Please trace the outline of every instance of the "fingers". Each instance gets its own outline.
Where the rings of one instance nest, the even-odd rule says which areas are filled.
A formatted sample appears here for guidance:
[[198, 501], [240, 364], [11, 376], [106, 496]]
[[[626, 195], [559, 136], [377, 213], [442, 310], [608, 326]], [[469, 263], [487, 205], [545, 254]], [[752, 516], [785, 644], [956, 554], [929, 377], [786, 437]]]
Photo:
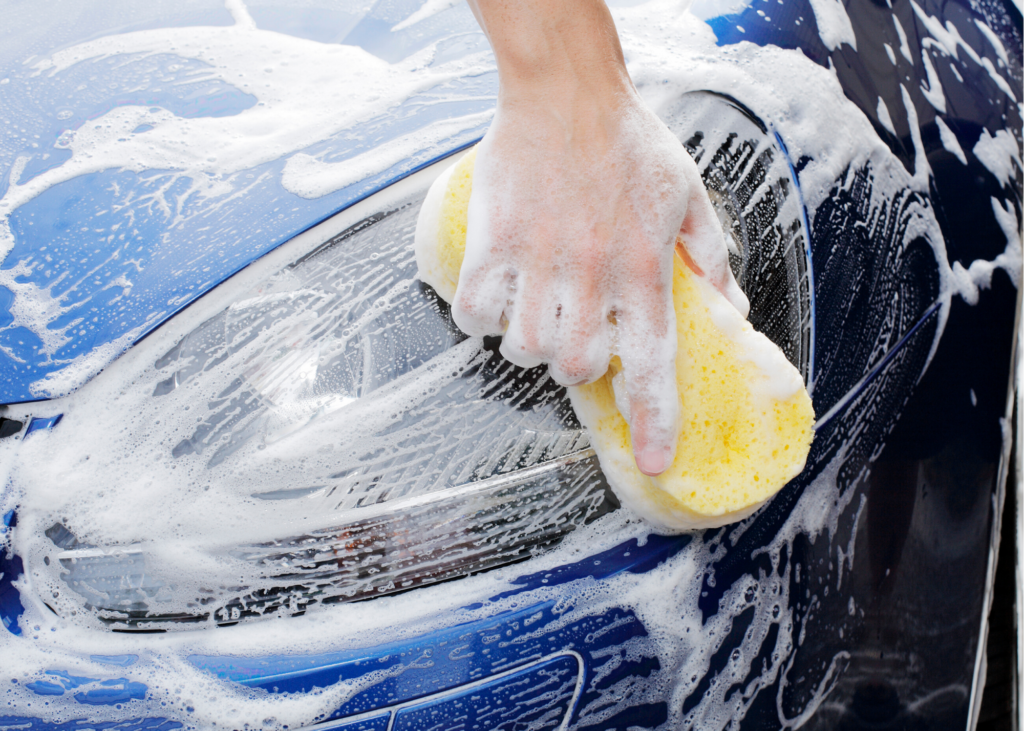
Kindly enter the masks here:
[[564, 297], [558, 324], [558, 339], [553, 357], [549, 366], [549, 371], [555, 381], [567, 387], [595, 381], [607, 371], [610, 354], [610, 338], [609, 325], [603, 304], [593, 291], [586, 293], [577, 290], [574, 297]]
[[500, 335], [504, 329], [503, 313], [509, 303], [510, 289], [510, 280], [514, 281], [514, 272], [509, 272], [498, 269], [482, 269], [467, 272], [464, 265], [452, 304], [452, 316], [457, 326], [464, 332], [472, 336]]
[[469, 201], [467, 216], [467, 231], [464, 256], [452, 305], [452, 316], [457, 326], [470, 336], [501, 335], [505, 328], [504, 311], [508, 306], [516, 287], [517, 271], [514, 266], [506, 265], [507, 258], [495, 256], [502, 242], [494, 240], [493, 224], [488, 196], [475, 190]]
[[531, 367], [547, 361], [550, 373], [556, 382], [568, 386], [594, 381], [601, 377], [607, 369], [609, 358], [609, 334], [601, 303], [595, 296], [596, 292], [588, 291], [579, 283], [562, 284], [548, 280], [525, 282], [510, 309], [505, 313], [509, 323], [499, 352], [510, 361], [524, 367]]
[[675, 452], [680, 424], [678, 395], [675, 370], [676, 340], [675, 319], [671, 301], [671, 282], [666, 282], [658, 291], [659, 296], [652, 301], [635, 303], [619, 315], [617, 350], [623, 365], [623, 373], [629, 404], [629, 423], [637, 468], [646, 475], [655, 476], [663, 472], [671, 465]]
[[736, 281], [729, 264], [728, 249], [721, 223], [701, 180], [695, 165], [687, 165], [687, 185], [688, 197], [686, 214], [680, 229], [680, 236], [683, 249], [680, 253], [694, 271], [708, 281], [725, 296], [730, 303], [745, 317], [749, 314], [749, 302]]
[[554, 308], [543, 296], [544, 292], [537, 289], [534, 280], [521, 281], [521, 291], [517, 291], [515, 299], [506, 311], [508, 326], [501, 343], [500, 352], [508, 360], [521, 367], [527, 368], [534, 367], [550, 359], [552, 342], [551, 321], [557, 316]]
[[471, 335], [494, 335], [504, 333], [499, 352], [508, 360], [519, 367], [530, 368], [547, 362], [555, 382], [568, 386], [595, 381], [607, 370], [610, 353], [609, 328], [602, 294], [592, 280], [577, 274], [564, 281], [565, 276], [545, 276], [546, 268], [538, 260], [532, 270], [521, 273], [505, 268], [478, 266], [467, 256], [452, 307], [453, 318], [461, 329]]

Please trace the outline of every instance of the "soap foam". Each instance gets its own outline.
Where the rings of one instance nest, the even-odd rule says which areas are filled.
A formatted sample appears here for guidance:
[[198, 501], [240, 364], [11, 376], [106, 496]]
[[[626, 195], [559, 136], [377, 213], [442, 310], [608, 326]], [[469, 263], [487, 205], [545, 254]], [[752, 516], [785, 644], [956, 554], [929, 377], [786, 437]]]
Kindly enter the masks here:
[[[769, 686], [791, 667], [809, 608], [795, 609], [790, 580], [801, 568], [784, 557], [797, 535], [834, 537], [840, 516], [863, 506], [847, 505], [855, 491], [837, 489], [837, 473], [846, 456], [839, 453], [794, 505], [783, 528], [764, 550], [773, 570], [737, 581], [724, 595], [719, 612], [703, 624], [699, 604], [705, 570], [750, 523], [706, 542], [697, 540], [647, 574], [624, 573], [598, 582], [587, 578], [558, 589], [541, 588], [491, 603], [478, 612], [464, 607], [507, 590], [524, 567], [508, 567], [448, 584], [281, 620], [190, 632], [135, 636], [99, 630], [87, 617], [56, 618], [40, 601], [67, 587], [48, 584], [37, 568], [50, 518], [64, 518], [96, 537], [188, 549], [194, 535], [215, 536], [226, 544], [249, 538], [281, 516], [245, 496], [237, 484], [222, 485], [197, 473], [190, 477], [198, 487], [186, 490], [166, 451], [185, 427], [187, 412], [171, 413], [159, 399], [124, 400], [132, 380], [144, 369], [137, 364], [173, 346], [159, 330], [77, 394], [36, 408], [36, 413], [65, 413], [66, 423], [50, 434], [37, 433], [24, 441], [0, 440], [0, 512], [20, 508], [14, 548], [26, 561], [27, 575], [17, 582], [27, 609], [19, 624], [29, 641], [0, 630], [0, 649], [6, 674], [19, 681], [4, 689], [5, 713], [69, 718], [87, 715], [97, 720], [122, 720], [151, 714], [179, 720], [190, 728], [248, 724], [270, 729], [305, 725], [380, 677], [372, 675], [309, 695], [273, 695], [217, 680], [180, 659], [190, 654], [294, 654], [372, 646], [382, 637], [397, 641], [547, 598], [560, 600], [558, 618], [535, 626], [542, 633], [616, 606], [634, 611], [648, 634], [622, 645], [623, 660], [609, 663], [609, 672], [634, 659], [656, 656], [662, 666], [642, 688], [625, 679], [612, 684], [605, 693], [632, 702], [670, 698], [668, 727], [726, 728], [745, 713], [757, 689]], [[832, 75], [796, 51], [745, 44], [716, 49], [709, 28], [670, 2], [655, 2], [615, 12], [631, 71], [643, 95], [656, 109], [692, 89], [723, 89], [742, 101], [782, 134], [794, 159], [811, 158], [799, 177], [810, 217], [848, 167], [873, 166], [878, 199], [906, 186], [927, 189], [928, 173], [912, 104], [905, 94], [916, 157], [913, 175], [877, 139], [868, 119], [846, 99]], [[386, 68], [352, 49], [324, 47], [256, 30], [191, 29], [144, 32], [84, 44], [40, 63], [41, 72], [92, 55], [185, 49], [207, 59], [216, 75], [232, 67], [231, 55], [301, 49], [309, 65], [295, 73], [322, 73], [324, 54], [334, 53], [367, 70], [360, 85], [347, 90], [373, 110], [372, 91], [398, 89], [394, 100], [420, 83], [391, 79]], [[272, 150], [246, 150], [243, 144], [227, 144], [217, 165], [204, 165], [200, 152], [182, 150], [179, 141], [197, 125], [148, 111], [114, 110], [105, 123], [158, 122], [164, 149], [137, 149], [151, 164], [225, 175], [267, 155], [280, 156], [322, 137], [311, 132], [296, 146], [269, 132]], [[141, 660], [128, 668], [110, 667], [108, 678], [128, 677], [151, 687], [146, 700], [86, 709], [68, 694], [44, 699], [24, 687], [53, 667], [97, 678], [97, 664], [75, 659], [69, 650], [82, 655], [138, 654]], [[528, 571], [544, 571], [649, 533], [646, 525], [622, 509], [571, 535], [556, 551], [531, 560]], [[84, 154], [104, 154], [114, 168], [132, 162], [107, 150], [99, 125], [86, 124], [69, 143], [77, 154], [59, 167], [7, 192], [1, 204], [3, 216], [49, 186], [90, 168]], [[696, 705], [684, 716], [681, 705], [704, 676], [736, 617], [752, 606], [755, 614], [748, 635]], [[943, 303], [963, 289], [954, 282], [934, 213], [921, 207], [912, 212], [907, 238], [922, 235], [932, 244], [940, 268]], [[841, 653], [813, 684], [801, 714], [786, 718], [781, 699], [789, 681], [782, 681], [778, 704], [780, 725], [798, 727], [818, 708], [842, 659]], [[291, 97], [285, 84], [257, 88], [253, 78], [252, 92], [261, 100], [278, 93], [277, 114], [259, 118], [275, 130]], [[1019, 224], [1012, 208], [993, 203], [1011, 253], [1020, 251]], [[192, 550], [182, 554], [181, 575], [199, 584], [208, 565]], [[772, 626], [779, 629], [769, 664], [752, 666]], [[266, 470], [288, 472], [287, 451], [269, 447]], [[331, 126], [340, 110], [326, 104], [310, 111]], [[458, 73], [493, 71], [493, 59], [464, 64]], [[119, 469], [91, 474], [88, 465], [106, 455]], [[149, 432], [167, 434], [160, 448], [138, 449]], [[839, 578], [853, 560], [852, 542], [838, 554]], [[587, 707], [584, 722], [615, 714], [623, 702], [598, 712]], [[85, 494], [69, 488], [69, 478], [85, 469]], [[742, 692], [729, 692], [735, 682], [755, 672], [755, 681]], [[941, 37], [952, 55], [966, 44], [948, 34]], [[42, 332], [49, 316], [40, 297], [36, 325]], [[218, 127], [218, 143], [241, 128]], [[471, 360], [463, 348], [449, 357], [466, 365]], [[347, 80], [321, 79], [339, 93]], [[291, 131], [305, 127], [297, 118], [284, 125]], [[301, 104], [305, 81], [299, 80], [295, 100]], [[74, 445], [61, 437], [62, 429], [77, 436]], [[243, 74], [262, 68], [249, 60]], [[932, 37], [947, 32], [938, 24]]]
[[970, 59], [985, 69], [990, 79], [1012, 100], [1016, 102], [1017, 98], [1006, 79], [1000, 74], [990, 59], [982, 56], [963, 39], [954, 25], [948, 21], [945, 26], [935, 17], [927, 14], [917, 3], [911, 0], [911, 6], [931, 38], [925, 38], [922, 42], [922, 53], [926, 54], [928, 48], [932, 47], [940, 49], [947, 55], [959, 58], [958, 53], [962, 49]]
[[983, 128], [980, 135], [973, 149], [974, 154], [983, 165], [995, 176], [1002, 186], [1009, 187], [1013, 182], [1015, 175], [1015, 171], [1021, 171], [1021, 151], [1017, 141], [1009, 130], [1004, 129], [998, 130], [993, 134]]
[[[10, 175], [10, 184], [0, 200], [0, 262], [15, 246], [10, 214], [54, 186], [81, 176], [106, 170], [157, 171], [168, 179], [152, 200], [168, 215], [168, 230], [182, 223], [180, 205], [163, 197], [179, 180], [188, 182], [185, 196], [210, 202], [203, 215], [222, 198], [245, 193], [245, 172], [268, 162], [288, 157], [282, 178], [283, 187], [299, 196], [318, 197], [382, 171], [417, 152], [435, 147], [454, 134], [479, 127], [489, 113], [468, 115], [435, 123], [394, 141], [394, 150], [387, 144], [355, 159], [336, 164], [318, 161], [299, 151], [329, 139], [404, 102], [416, 93], [494, 68], [489, 53], [432, 65], [434, 45], [392, 65], [358, 47], [317, 42], [257, 28], [240, 0], [227, 4], [236, 20], [235, 26], [168, 28], [110, 36], [72, 46], [29, 64], [39, 84], [75, 65], [91, 60], [111, 58], [130, 60], [165, 52], [209, 65], [189, 77], [189, 81], [219, 81], [257, 98], [255, 104], [237, 114], [220, 117], [180, 117], [161, 107], [119, 106], [62, 134], [53, 147], [70, 152], [72, 157], [24, 182], [19, 182], [24, 162]], [[16, 268], [0, 270], [0, 284], [15, 293], [12, 327], [24, 327], [41, 339], [44, 353], [52, 356], [71, 338], [72, 326], [50, 327], [69, 310], [61, 299], [23, 279], [26, 273]], [[38, 394], [50, 393], [51, 381], [34, 385]]]
[[947, 125], [941, 117], [936, 117], [935, 121], [940, 133], [940, 139], [945, 149], [956, 157], [964, 165], [968, 164], [965, 154], [957, 139], [955, 134]]

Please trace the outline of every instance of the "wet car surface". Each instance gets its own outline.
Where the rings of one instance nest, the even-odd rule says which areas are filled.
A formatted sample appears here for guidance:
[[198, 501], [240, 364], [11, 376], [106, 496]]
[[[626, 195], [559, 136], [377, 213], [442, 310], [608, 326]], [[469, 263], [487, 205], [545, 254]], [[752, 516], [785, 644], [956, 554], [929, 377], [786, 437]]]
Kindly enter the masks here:
[[[230, 28], [243, 22], [220, 6], [162, 9], [151, 19], [99, 16], [88, 34], [57, 34], [52, 46], [27, 35], [6, 63], [4, 93], [23, 133], [4, 144], [12, 247], [2, 263], [3, 439], [5, 538], [0, 596], [10, 680], [0, 728], [294, 727], [318, 722], [349, 729], [488, 728], [966, 728], [977, 717], [985, 609], [1008, 460], [1008, 394], [1020, 255], [1020, 13], [1004, 3], [847, 5], [848, 28], [818, 6], [788, 1], [727, 8], [697, 4], [723, 52], [738, 44], [787, 49], [833, 74], [844, 98], [863, 113], [874, 134], [852, 144], [865, 150], [824, 184], [805, 140], [742, 86], [681, 92], [658, 110], [697, 160], [736, 248], [733, 266], [752, 301], [751, 322], [778, 343], [808, 379], [819, 423], [806, 470], [754, 517], [727, 528], [672, 537], [654, 536], [617, 504], [562, 393], [539, 368], [525, 372], [500, 361], [494, 342], [465, 339], [451, 324], [445, 306], [416, 279], [410, 243], [418, 203], [437, 168], [424, 166], [479, 137], [495, 88], [494, 72], [430, 79], [398, 105], [295, 150], [235, 169], [195, 166], [180, 172], [63, 169], [94, 122], [123, 108], [148, 110], [127, 130], [141, 146], [149, 130], [182, 119], [229, 119], [259, 105], [260, 93], [206, 77], [217, 61], [148, 38], [62, 60], [55, 50], [115, 33], [171, 24], [186, 44], [189, 26]], [[392, 65], [436, 42], [435, 60], [477, 53], [480, 41], [463, 6], [395, 30], [417, 8], [379, 4], [352, 12], [250, 5], [248, 15], [286, 53], [292, 38], [353, 45]], [[385, 160], [347, 186], [316, 196], [289, 177], [288, 168], [319, 170], [302, 157], [353, 167], [367, 151]], [[407, 155], [395, 153], [409, 132], [448, 117], [463, 121]], [[22, 303], [48, 300], [60, 303], [35, 331]]]

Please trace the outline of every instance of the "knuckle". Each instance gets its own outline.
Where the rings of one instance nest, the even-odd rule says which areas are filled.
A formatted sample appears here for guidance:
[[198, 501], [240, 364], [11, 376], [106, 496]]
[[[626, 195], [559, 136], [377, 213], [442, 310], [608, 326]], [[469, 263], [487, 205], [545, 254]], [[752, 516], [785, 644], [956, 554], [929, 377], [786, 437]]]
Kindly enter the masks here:
[[562, 385], [571, 386], [591, 382], [603, 375], [603, 371], [598, 373], [599, 365], [584, 356], [574, 354], [561, 357], [550, 366], [553, 378]]

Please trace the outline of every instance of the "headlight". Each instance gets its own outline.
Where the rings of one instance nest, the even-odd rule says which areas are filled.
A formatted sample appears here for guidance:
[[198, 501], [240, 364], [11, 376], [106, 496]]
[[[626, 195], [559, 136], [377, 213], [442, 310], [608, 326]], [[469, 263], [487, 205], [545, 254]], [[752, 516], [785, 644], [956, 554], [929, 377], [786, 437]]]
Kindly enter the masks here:
[[[122, 629], [168, 629], [203, 622], [224, 623], [401, 591], [518, 561], [551, 547], [569, 532], [617, 507], [563, 391], [540, 369], [520, 370], [499, 357], [495, 342], [467, 338], [454, 327], [446, 305], [416, 279], [412, 243], [417, 212], [431, 178], [424, 178], [410, 192], [311, 249], [300, 239], [277, 253], [294, 263], [222, 285], [220, 310], [181, 337], [165, 328], [67, 401], [65, 421], [47, 437], [26, 440], [16, 480], [24, 485], [22, 540], [40, 596], [57, 612]], [[810, 312], [803, 219], [790, 169], [771, 136], [742, 108], [711, 94], [692, 94], [669, 122], [697, 159], [735, 246], [733, 263], [752, 302], [751, 319], [807, 374]]]

